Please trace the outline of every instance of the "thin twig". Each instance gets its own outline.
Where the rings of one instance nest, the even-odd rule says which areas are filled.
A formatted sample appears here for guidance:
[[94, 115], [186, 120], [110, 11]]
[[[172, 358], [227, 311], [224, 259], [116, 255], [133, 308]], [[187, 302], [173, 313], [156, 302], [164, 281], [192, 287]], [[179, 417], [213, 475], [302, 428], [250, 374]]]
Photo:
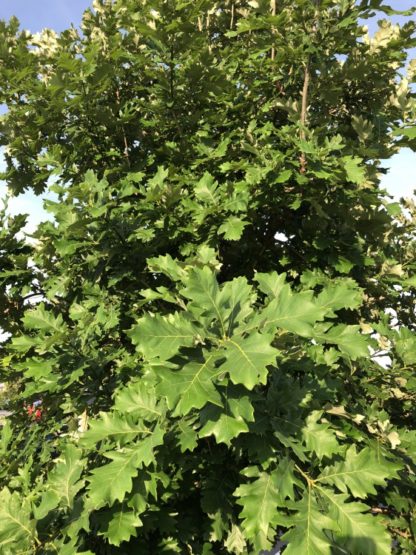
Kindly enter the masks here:
[[[127, 163], [129, 167], [131, 166], [129, 154], [129, 150], [128, 143], [123, 123], [122, 122], [121, 127], [123, 133], [124, 147], [124, 155], [127, 161]], [[121, 107], [120, 100], [120, 93], [119, 89], [116, 89], [116, 94], [118, 110], [120, 111], [120, 105]]]
[[371, 507], [371, 512], [375, 514], [391, 514], [392, 511], [388, 510], [390, 509], [379, 507], [373, 507], [372, 509]]
[[411, 533], [406, 531], [407, 532], [402, 531], [399, 529], [395, 528], [391, 528], [392, 531], [396, 534], [406, 539], [408, 539], [412, 537], [412, 535]]

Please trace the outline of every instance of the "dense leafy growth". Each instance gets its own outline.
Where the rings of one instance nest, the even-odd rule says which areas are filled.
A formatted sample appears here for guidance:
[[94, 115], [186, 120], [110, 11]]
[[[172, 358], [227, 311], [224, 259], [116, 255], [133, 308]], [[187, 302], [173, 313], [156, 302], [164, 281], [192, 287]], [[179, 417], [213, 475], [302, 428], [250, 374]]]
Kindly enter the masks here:
[[415, 62], [405, 70], [407, 49], [414, 45], [415, 21], [399, 26], [381, 18], [377, 34], [369, 39], [362, 21], [395, 13], [379, 0], [257, 0], [116, 0], [98, 0], [84, 15], [81, 29], [33, 34], [19, 29], [18, 21], [0, 22], [0, 102], [8, 107], [0, 122], [0, 143], [5, 146], [7, 169], [3, 172], [11, 193], [52, 191], [57, 199], [45, 201], [54, 222], [43, 222], [29, 239], [21, 234], [26, 218], [0, 215], [0, 327], [9, 335], [0, 347], [2, 380], [9, 386], [9, 404], [14, 412], [0, 431], [0, 555], [32, 554], [257, 554], [282, 540], [285, 555], [378, 555], [415, 553], [416, 545], [416, 436], [415, 205], [410, 201], [391, 204], [379, 186], [382, 162], [403, 146], [416, 149]]

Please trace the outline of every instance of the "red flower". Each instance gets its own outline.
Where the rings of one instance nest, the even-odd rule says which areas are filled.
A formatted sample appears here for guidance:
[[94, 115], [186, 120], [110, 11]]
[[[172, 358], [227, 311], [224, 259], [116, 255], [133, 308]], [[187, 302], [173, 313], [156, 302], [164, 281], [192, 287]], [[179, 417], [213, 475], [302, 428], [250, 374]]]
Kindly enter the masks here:
[[37, 409], [34, 414], [35, 419], [38, 421], [41, 419], [42, 415], [42, 411], [39, 409]]
[[34, 407], [31, 405], [26, 408], [26, 409], [29, 416], [33, 416], [32, 415], [34, 411]]

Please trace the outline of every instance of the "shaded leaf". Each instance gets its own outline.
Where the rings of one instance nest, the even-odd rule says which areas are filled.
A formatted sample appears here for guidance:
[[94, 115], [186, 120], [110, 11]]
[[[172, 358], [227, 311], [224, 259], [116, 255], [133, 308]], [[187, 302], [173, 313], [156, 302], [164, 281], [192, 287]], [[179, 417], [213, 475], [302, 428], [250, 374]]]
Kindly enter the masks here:
[[141, 526], [142, 523], [138, 515], [135, 514], [134, 511], [128, 510], [129, 511], [121, 509], [115, 512], [114, 512], [106, 530], [100, 534], [108, 539], [111, 545], [120, 546], [121, 542], [127, 541], [132, 537], [137, 537], [137, 528]]
[[233, 439], [237, 438], [241, 433], [247, 433], [249, 430], [248, 423], [253, 421], [254, 410], [248, 397], [241, 397], [237, 398], [228, 398], [223, 409], [211, 405], [206, 407], [201, 413], [201, 422], [203, 426], [199, 433], [199, 437], [206, 437], [210, 435], [214, 435], [218, 443], [224, 443], [229, 446]]
[[240, 239], [245, 228], [249, 223], [235, 216], [230, 216], [219, 228], [217, 233], [224, 235], [225, 240], [231, 240], [235, 241]]
[[217, 405], [222, 406], [221, 398], [214, 384], [214, 380], [219, 372], [215, 367], [213, 357], [207, 355], [206, 360], [196, 361], [190, 361], [179, 369], [175, 371], [160, 369], [159, 373], [162, 378], [162, 382], [158, 387], [158, 392], [166, 397], [170, 408], [175, 408], [174, 415], [185, 415], [190, 412], [192, 408], [200, 409], [209, 402]]
[[367, 447], [357, 453], [356, 446], [352, 445], [346, 453], [345, 460], [336, 463], [330, 467], [326, 467], [319, 477], [317, 481], [336, 486], [342, 492], [346, 494], [349, 490], [354, 497], [365, 499], [368, 495], [377, 493], [375, 485], [386, 486], [386, 480], [397, 477], [397, 472], [402, 466], [388, 461], [384, 458], [380, 458], [375, 451]]
[[369, 352], [368, 345], [368, 341], [366, 337], [360, 333], [360, 326], [350, 326], [341, 324], [332, 327], [323, 335], [314, 334], [314, 337], [324, 342], [337, 345], [340, 351], [348, 355], [353, 361], [360, 357], [367, 357]]
[[31, 519], [30, 505], [16, 492], [11, 493], [8, 488], [3, 488], [0, 493], [0, 552], [4, 555], [14, 555], [19, 552], [28, 552], [34, 542], [36, 537], [35, 526], [35, 521]]
[[55, 466], [49, 475], [46, 487], [46, 492], [43, 494], [40, 506], [36, 510], [35, 515], [37, 519], [42, 519], [53, 509], [60, 504], [72, 510], [75, 496], [84, 487], [84, 480], [80, 479], [86, 462], [81, 459], [82, 451], [73, 445], [67, 444], [63, 452], [55, 462]]
[[274, 364], [279, 351], [270, 345], [274, 336], [262, 334], [256, 332], [248, 336], [247, 338], [235, 336], [224, 342], [224, 348], [223, 353], [226, 360], [220, 367], [221, 371], [229, 373], [231, 380], [234, 384], [243, 384], [246, 388], [250, 390], [260, 383], [265, 384], [267, 380], [267, 366]]
[[145, 436], [153, 434], [142, 422], [135, 422], [132, 418], [114, 413], [100, 413], [100, 418], [89, 420], [89, 428], [82, 437], [81, 444], [84, 446], [92, 446], [101, 441], [107, 439], [111, 439], [121, 443], [121, 444], [130, 441], [140, 434]]
[[149, 360], [156, 358], [163, 360], [167, 360], [177, 353], [181, 347], [192, 346], [195, 340], [197, 333], [195, 327], [178, 313], [162, 316], [158, 315], [152, 316], [148, 315], [138, 320], [138, 321], [128, 333], [133, 343], [140, 352]]
[[163, 414], [163, 409], [157, 399], [154, 387], [142, 380], [130, 381], [127, 386], [121, 390], [116, 394], [114, 408], [118, 411], [124, 414], [130, 414], [150, 422], [159, 419]]
[[339, 445], [334, 431], [331, 429], [329, 424], [318, 422], [322, 415], [322, 411], [315, 411], [310, 414], [306, 420], [306, 424], [302, 429], [302, 436], [307, 449], [313, 452], [321, 459], [325, 456], [330, 457], [339, 450]]
[[350, 501], [347, 494], [335, 494], [330, 490], [325, 489], [318, 487], [319, 492], [329, 504], [329, 515], [332, 520], [338, 524], [339, 528], [337, 535], [340, 539], [336, 542], [351, 553], [371, 553], [375, 555], [391, 555], [391, 538], [386, 529], [380, 521], [380, 519], [368, 513], [369, 507], [362, 503], [356, 503]]
[[298, 555], [301, 553], [307, 555], [332, 555], [331, 547], [333, 544], [328, 533], [331, 530], [337, 530], [339, 527], [336, 521], [328, 517], [320, 507], [312, 490], [309, 487], [302, 499], [290, 508], [297, 508], [297, 512], [289, 517], [284, 517], [279, 515], [279, 524], [292, 528], [283, 535], [281, 539], [289, 544], [285, 549], [286, 555]]
[[313, 301], [313, 293], [306, 291], [299, 293], [293, 293], [288, 285], [281, 288], [279, 296], [270, 302], [260, 315], [260, 320], [266, 329], [278, 327], [302, 336], [310, 337], [312, 333], [314, 323], [323, 319], [326, 311]]
[[138, 474], [138, 469], [151, 464], [155, 459], [154, 452], [154, 448], [162, 444], [163, 440], [163, 432], [157, 428], [151, 436], [139, 441], [134, 447], [125, 448], [121, 451], [116, 451], [105, 453], [105, 457], [111, 460], [111, 462], [102, 466], [93, 469], [88, 480], [89, 496], [96, 509], [106, 505], [112, 506], [115, 501], [123, 501], [127, 493], [131, 492], [133, 483], [133, 478]]

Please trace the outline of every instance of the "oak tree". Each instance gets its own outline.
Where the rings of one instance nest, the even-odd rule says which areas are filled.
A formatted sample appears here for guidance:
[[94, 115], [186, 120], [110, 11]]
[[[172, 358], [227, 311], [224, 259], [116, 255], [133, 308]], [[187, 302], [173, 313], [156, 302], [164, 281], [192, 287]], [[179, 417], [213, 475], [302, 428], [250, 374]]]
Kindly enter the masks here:
[[[367, 555], [408, 554], [415, 551], [416, 430], [415, 207], [411, 200], [394, 203], [380, 186], [384, 160], [404, 146], [416, 149], [415, 62], [407, 63], [407, 50], [415, 44], [415, 22], [411, 18], [401, 26], [388, 21], [395, 10], [378, 0], [226, 0], [96, 0], [83, 17], [81, 28], [35, 34], [20, 29], [17, 19], [0, 22], [0, 102], [8, 107], [0, 122], [0, 144], [5, 147], [6, 168], [3, 175], [12, 194], [54, 192], [57, 199], [44, 202], [54, 221], [42, 223], [29, 239], [21, 236], [25, 218], [0, 213], [0, 325], [8, 337], [0, 346], [1, 379], [17, 391], [10, 399], [14, 412], [0, 432], [0, 553], [66, 554], [259, 553], [282, 539], [286, 555]], [[369, 37], [364, 23], [374, 17], [379, 20], [376, 35]], [[41, 399], [38, 415], [27, 409]]]

